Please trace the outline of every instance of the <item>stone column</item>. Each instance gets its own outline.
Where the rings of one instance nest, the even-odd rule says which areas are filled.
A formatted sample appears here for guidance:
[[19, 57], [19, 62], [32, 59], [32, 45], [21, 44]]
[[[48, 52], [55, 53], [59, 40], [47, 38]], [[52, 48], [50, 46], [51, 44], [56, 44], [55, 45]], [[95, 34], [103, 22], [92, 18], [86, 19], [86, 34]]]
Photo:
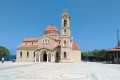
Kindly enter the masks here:
[[47, 63], [48, 61], [48, 52], [47, 54]]
[[52, 61], [52, 57], [53, 55], [51, 51], [51, 53], [51, 63]]
[[54, 58], [53, 60], [54, 55], [52, 51], [51, 54], [51, 62], [54, 62]]
[[55, 55], [53, 51], [52, 54], [53, 52], [52, 60], [53, 58], [53, 62], [55, 62]]
[[39, 63], [40, 61], [40, 52], [39, 54]]

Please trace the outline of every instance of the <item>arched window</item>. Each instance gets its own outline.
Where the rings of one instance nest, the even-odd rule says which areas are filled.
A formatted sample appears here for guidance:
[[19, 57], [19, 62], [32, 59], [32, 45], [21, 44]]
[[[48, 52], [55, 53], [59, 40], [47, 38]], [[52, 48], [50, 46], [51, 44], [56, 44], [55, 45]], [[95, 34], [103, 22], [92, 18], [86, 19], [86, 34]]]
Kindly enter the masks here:
[[67, 25], [67, 20], [64, 20], [64, 27], [68, 26]]
[[29, 52], [27, 52], [27, 57], [29, 57]]
[[66, 29], [64, 29], [64, 34], [66, 34]]
[[66, 46], [66, 41], [64, 41], [64, 46]]
[[67, 55], [65, 51], [64, 53], [64, 58], [66, 58], [66, 54]]
[[20, 57], [22, 57], [22, 52], [20, 52]]
[[44, 43], [44, 40], [41, 42]]
[[47, 39], [45, 39], [45, 43], [47, 43]]

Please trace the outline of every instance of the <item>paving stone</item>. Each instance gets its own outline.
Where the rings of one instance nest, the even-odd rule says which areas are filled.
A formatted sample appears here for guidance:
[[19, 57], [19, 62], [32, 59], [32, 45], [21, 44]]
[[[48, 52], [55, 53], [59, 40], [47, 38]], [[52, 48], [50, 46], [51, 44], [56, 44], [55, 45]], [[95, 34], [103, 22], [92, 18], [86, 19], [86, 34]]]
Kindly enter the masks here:
[[13, 63], [9, 62], [5, 62], [4, 64], [0, 63], [0, 80], [119, 80], [120, 78], [120, 65], [118, 64], [107, 64], [92, 62], [83, 62], [67, 63], [48, 63], [40, 62], [42, 63], [25, 62], [17, 62]]

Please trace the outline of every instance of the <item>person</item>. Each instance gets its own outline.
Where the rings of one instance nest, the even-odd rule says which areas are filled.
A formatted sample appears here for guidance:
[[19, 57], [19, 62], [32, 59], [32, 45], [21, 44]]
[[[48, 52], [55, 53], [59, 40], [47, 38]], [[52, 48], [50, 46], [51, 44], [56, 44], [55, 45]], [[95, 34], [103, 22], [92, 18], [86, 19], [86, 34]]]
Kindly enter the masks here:
[[2, 63], [4, 63], [4, 58], [2, 56]]

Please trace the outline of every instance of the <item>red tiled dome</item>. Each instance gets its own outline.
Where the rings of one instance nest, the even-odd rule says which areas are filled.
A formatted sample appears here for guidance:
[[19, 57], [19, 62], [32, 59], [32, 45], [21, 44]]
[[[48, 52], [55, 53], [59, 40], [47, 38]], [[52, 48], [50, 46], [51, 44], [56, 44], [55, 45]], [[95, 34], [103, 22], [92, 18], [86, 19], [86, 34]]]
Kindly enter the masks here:
[[58, 32], [58, 29], [53, 25], [51, 25], [47, 27], [45, 31], [54, 31]]
[[80, 50], [79, 46], [77, 45], [79, 44], [73, 43], [72, 45], [72, 49], [75, 50]]

